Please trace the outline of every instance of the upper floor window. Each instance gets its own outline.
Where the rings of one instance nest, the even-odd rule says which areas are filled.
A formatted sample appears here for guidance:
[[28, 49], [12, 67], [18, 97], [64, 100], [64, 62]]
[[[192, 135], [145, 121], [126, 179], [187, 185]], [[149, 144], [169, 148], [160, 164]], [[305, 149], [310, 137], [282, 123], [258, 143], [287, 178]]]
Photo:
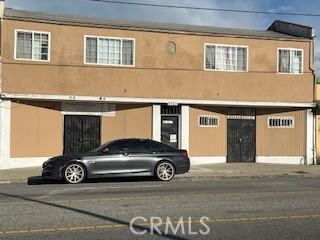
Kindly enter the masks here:
[[93, 63], [111, 65], [117, 65], [134, 66], [134, 40], [132, 39], [113, 38], [103, 37], [85, 36], [85, 63]]
[[303, 60], [303, 51], [298, 49], [278, 49], [278, 62], [279, 66], [278, 71], [281, 73], [290, 73], [295, 74], [302, 73], [302, 69], [303, 63], [302, 58]]
[[247, 58], [248, 54], [248, 47], [244, 46], [237, 46], [221, 45], [205, 44], [205, 69], [209, 70], [234, 71], [247, 71], [248, 67], [248, 62]]
[[49, 49], [50, 33], [46, 32], [31, 31], [25, 30], [16, 30], [15, 33], [16, 38], [15, 41], [15, 59], [29, 60], [48, 61], [49, 61]]

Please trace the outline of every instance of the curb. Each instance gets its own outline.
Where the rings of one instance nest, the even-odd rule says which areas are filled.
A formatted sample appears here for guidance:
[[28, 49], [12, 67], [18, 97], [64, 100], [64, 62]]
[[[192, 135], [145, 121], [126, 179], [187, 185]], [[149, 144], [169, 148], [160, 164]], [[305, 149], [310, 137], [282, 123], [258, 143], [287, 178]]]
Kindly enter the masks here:
[[[233, 175], [211, 175], [200, 176], [202, 175], [194, 176], [187, 176], [183, 174], [179, 175], [176, 175], [173, 180], [174, 181], [205, 181], [214, 180], [247, 179], [274, 179], [278, 178], [279, 179], [284, 178], [282, 179], [289, 178], [291, 179], [296, 178], [318, 178], [320, 177], [320, 173], [314, 174], [315, 173], [301, 172], [291, 172], [289, 173], [274, 174], [266, 175], [262, 174], [252, 175], [241, 175], [237, 174]], [[8, 184], [21, 183], [28, 183], [29, 181], [29, 177], [25, 179], [16, 179], [4, 180], [0, 181], [0, 185]]]
[[307, 173], [301, 174], [296, 174], [282, 173], [284, 174], [274, 175], [238, 175], [226, 176], [228, 175], [220, 176], [196, 176], [190, 177], [182, 176], [176, 177], [172, 180], [181, 181], [198, 181], [219, 180], [238, 179], [279, 179], [284, 178], [282, 179], [288, 178], [286, 179], [303, 178], [319, 178], [320, 174], [310, 174], [312, 173], [305, 174]]
[[12, 182], [8, 180], [6, 181], [0, 181], [0, 184], [8, 184], [12, 183]]

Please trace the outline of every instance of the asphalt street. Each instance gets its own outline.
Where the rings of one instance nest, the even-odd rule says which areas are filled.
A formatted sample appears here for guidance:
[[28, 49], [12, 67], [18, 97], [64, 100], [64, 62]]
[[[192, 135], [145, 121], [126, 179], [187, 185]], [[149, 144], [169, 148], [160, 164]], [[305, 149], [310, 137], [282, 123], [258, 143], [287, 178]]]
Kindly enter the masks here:
[[76, 185], [36, 182], [32, 185], [21, 183], [0, 185], [0, 239], [177, 239], [319, 239], [320, 229], [320, 210], [319, 206], [320, 190], [320, 178], [286, 178], [236, 178], [209, 180], [205, 179], [194, 181], [190, 179], [181, 181], [175, 180], [168, 182], [155, 181], [151, 179], [134, 179], [108, 180], [101, 182], [92, 182]]

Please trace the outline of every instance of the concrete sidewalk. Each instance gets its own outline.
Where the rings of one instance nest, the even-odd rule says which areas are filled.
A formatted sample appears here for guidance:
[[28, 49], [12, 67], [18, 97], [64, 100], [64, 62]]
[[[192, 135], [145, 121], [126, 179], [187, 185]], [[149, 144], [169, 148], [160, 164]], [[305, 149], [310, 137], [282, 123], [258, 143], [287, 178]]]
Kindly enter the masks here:
[[[189, 173], [175, 176], [174, 180], [195, 180], [201, 178], [222, 178], [239, 177], [243, 178], [276, 177], [297, 177], [301, 176], [306, 177], [320, 177], [320, 165], [299, 165], [277, 164], [248, 163], [222, 163], [220, 164], [216, 164], [196, 165], [192, 166]], [[21, 168], [6, 170], [0, 170], [0, 184], [11, 183], [26, 183], [31, 178], [40, 178], [41, 174], [41, 167], [33, 167], [31, 168]]]
[[[266, 177], [285, 177], [289, 176], [296, 177], [294, 176], [313, 177], [320, 177], [320, 165], [304, 165], [282, 164], [275, 164], [253, 163], [223, 163], [219, 164], [196, 165], [191, 167], [190, 172], [180, 176], [182, 177], [199, 178], [210, 177], [224, 178], [233, 177], [253, 178]], [[179, 175], [174, 177], [180, 177]]]

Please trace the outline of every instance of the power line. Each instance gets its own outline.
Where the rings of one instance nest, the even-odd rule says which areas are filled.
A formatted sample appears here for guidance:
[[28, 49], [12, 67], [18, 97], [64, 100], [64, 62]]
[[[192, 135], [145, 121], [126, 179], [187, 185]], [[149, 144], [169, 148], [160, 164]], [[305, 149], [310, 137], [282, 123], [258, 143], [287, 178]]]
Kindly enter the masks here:
[[215, 8], [195, 7], [187, 6], [171, 5], [151, 4], [146, 3], [132, 2], [119, 1], [107, 0], [90, 0], [88, 1], [116, 4], [134, 5], [139, 6], [155, 7], [164, 8], [184, 9], [193, 10], [213, 11], [228, 12], [244, 13], [251, 14], [257, 14], [278, 15], [296, 16], [313, 17], [320, 17], [320, 14], [305, 13], [285, 12], [277, 12], [259, 11], [247, 10], [227, 9]]

